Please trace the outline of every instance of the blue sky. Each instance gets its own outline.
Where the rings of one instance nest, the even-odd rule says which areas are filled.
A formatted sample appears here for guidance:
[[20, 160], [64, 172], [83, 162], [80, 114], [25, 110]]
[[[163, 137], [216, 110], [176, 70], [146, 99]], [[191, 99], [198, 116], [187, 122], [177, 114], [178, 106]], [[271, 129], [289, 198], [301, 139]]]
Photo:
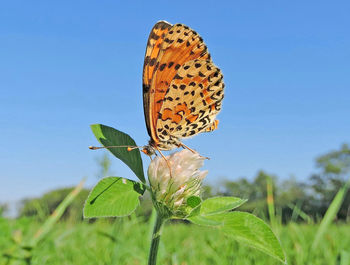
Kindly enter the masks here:
[[[38, 196], [51, 189], [77, 184], [83, 176], [88, 177], [87, 186], [96, 183], [98, 168], [95, 160], [102, 155], [104, 151], [91, 151], [86, 147], [97, 144], [89, 128], [89, 124], [102, 123], [129, 133], [140, 146], [148, 142], [148, 137], [143, 116], [141, 78], [144, 52], [149, 31], [158, 20], [166, 20], [172, 23], [184, 23], [196, 30], [205, 40], [215, 64], [222, 69], [226, 85], [223, 109], [219, 116], [219, 129], [212, 133], [199, 135], [184, 142], [211, 159], [204, 165], [209, 170], [208, 181], [213, 183], [224, 178], [236, 179], [242, 176], [252, 178], [260, 168], [286, 179], [293, 175], [304, 181], [314, 170], [314, 157], [337, 147], [350, 139], [350, 33], [349, 1], [178, 1], [174, 2], [158, 1], [87, 1], [3, 1], [0, 10], [0, 158], [0, 201], [12, 201], [29, 196]], [[117, 160], [113, 160], [112, 172], [117, 176], [135, 178], [129, 169]], [[143, 157], [146, 165], [150, 159]]]

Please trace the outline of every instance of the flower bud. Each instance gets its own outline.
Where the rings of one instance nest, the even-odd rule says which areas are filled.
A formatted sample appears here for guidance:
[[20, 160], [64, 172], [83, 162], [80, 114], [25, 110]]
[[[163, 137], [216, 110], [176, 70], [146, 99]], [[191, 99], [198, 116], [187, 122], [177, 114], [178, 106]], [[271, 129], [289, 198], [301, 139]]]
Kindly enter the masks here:
[[201, 184], [208, 172], [209, 171], [200, 171], [199, 168], [203, 166], [205, 158], [200, 156], [198, 153], [194, 153], [186, 149], [185, 149], [166, 157], [166, 161], [163, 157], [157, 157], [153, 160], [152, 160], [148, 169], [148, 177], [151, 187], [153, 200], [158, 211], [166, 209], [168, 217], [185, 217], [189, 212], [189, 207], [187, 207], [187, 199], [192, 196], [199, 196]]

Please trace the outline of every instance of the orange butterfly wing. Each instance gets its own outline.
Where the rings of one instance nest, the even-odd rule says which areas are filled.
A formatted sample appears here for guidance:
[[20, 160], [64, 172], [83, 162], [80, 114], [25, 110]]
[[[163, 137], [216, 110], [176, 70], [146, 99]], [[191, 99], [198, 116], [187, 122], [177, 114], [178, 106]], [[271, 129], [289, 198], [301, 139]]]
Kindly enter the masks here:
[[157, 121], [160, 115], [160, 111], [170, 84], [175, 77], [178, 70], [184, 63], [195, 59], [210, 60], [210, 55], [207, 50], [207, 48], [202, 39], [195, 31], [182, 24], [171, 25], [163, 21], [159, 21], [153, 28], [150, 34], [146, 50], [143, 74], [143, 88], [144, 110], [145, 117], [148, 133], [155, 143], [160, 142], [155, 130]]
[[157, 62], [160, 50], [160, 46], [164, 39], [165, 34], [167, 33], [172, 26], [168, 23], [164, 21], [161, 21], [156, 23], [152, 29], [147, 42], [147, 46], [145, 55], [143, 71], [143, 102], [145, 119], [148, 133], [153, 140], [156, 137], [152, 128], [152, 124], [151, 117], [149, 111], [152, 106], [151, 99], [151, 95], [154, 94], [154, 88], [151, 88], [151, 84], [156, 68], [156, 62]]

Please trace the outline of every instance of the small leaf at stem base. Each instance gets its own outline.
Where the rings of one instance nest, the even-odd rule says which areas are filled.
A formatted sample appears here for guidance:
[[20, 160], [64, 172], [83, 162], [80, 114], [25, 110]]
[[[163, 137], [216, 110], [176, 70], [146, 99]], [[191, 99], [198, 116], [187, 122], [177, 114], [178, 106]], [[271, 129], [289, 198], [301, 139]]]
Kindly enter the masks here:
[[139, 204], [139, 198], [143, 193], [145, 189], [143, 184], [130, 180], [119, 177], [108, 177], [103, 179], [93, 188], [88, 197], [85, 203], [84, 210], [84, 218], [105, 217], [120, 217], [129, 215], [136, 209]]

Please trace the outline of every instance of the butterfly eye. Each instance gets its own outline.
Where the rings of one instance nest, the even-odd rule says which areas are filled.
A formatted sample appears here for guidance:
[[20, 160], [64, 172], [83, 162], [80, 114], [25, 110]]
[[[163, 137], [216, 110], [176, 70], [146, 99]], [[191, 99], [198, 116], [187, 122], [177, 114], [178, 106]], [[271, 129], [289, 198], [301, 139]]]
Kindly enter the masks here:
[[148, 145], [149, 146], [144, 146], [142, 150], [141, 151], [145, 154], [149, 156], [151, 156], [155, 154], [155, 151], [153, 147], [152, 149], [152, 147]]

